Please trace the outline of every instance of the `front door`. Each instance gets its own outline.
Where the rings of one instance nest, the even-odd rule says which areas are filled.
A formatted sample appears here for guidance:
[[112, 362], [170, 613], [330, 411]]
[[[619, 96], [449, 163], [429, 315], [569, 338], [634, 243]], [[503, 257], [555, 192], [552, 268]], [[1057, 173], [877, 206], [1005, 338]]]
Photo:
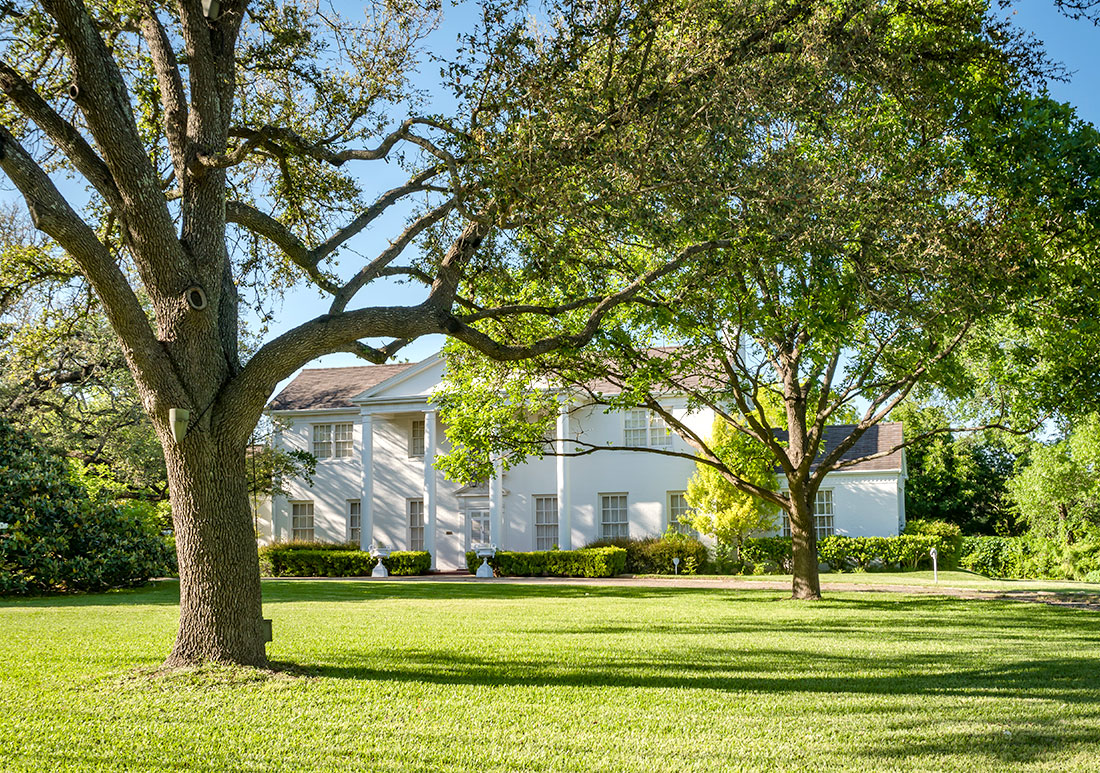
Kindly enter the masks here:
[[471, 509], [467, 511], [467, 530], [469, 538], [468, 543], [469, 549], [473, 549], [474, 545], [488, 544], [492, 542], [490, 531], [490, 520], [489, 509]]
[[492, 543], [492, 536], [490, 530], [490, 514], [487, 500], [480, 498], [475, 499], [471, 498], [464, 503], [465, 521], [465, 550], [470, 551], [474, 545]]

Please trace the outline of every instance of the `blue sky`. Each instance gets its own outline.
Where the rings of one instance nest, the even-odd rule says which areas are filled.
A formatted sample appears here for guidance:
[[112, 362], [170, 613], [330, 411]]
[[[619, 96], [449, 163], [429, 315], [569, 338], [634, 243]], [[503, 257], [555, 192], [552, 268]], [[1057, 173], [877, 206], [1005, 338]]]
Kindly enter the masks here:
[[[1010, 11], [1016, 24], [1032, 33], [1043, 43], [1053, 59], [1062, 63], [1071, 74], [1067, 82], [1049, 84], [1053, 98], [1075, 105], [1080, 116], [1100, 127], [1100, 28], [1082, 20], [1070, 20], [1058, 13], [1051, 0], [1027, 0], [1014, 5]], [[272, 327], [273, 333], [280, 332], [324, 312], [327, 304], [315, 291], [301, 290], [288, 297], [277, 322]], [[417, 302], [419, 292], [387, 286], [361, 294], [362, 302], [384, 304], [407, 301]], [[442, 47], [453, 46], [457, 31], [465, 26], [464, 13], [449, 8], [444, 23], [433, 37], [433, 43]], [[432, 336], [418, 340], [402, 351], [401, 356], [413, 360], [422, 359], [437, 350], [443, 344], [440, 336]], [[329, 367], [364, 363], [350, 354], [334, 354], [311, 363], [310, 367]], [[364, 242], [376, 241], [370, 248], [363, 248], [368, 254], [384, 247], [387, 235], [397, 232], [380, 223], [380, 228], [367, 235]], [[338, 4], [347, 12], [354, 8], [354, 3], [346, 0]]]

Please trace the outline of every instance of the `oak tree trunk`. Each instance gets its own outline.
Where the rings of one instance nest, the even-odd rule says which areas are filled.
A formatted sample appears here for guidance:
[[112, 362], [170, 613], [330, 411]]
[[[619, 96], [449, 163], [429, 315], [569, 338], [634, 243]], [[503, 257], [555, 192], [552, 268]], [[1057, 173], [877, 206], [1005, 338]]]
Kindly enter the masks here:
[[817, 493], [806, 490], [796, 491], [792, 488], [790, 497], [792, 510], [789, 514], [792, 539], [792, 586], [792, 598], [802, 600], [817, 600], [821, 598], [813, 503]]
[[207, 432], [189, 432], [181, 444], [165, 443], [180, 576], [180, 622], [175, 644], [163, 667], [170, 668], [212, 661], [262, 667], [268, 665], [265, 650], [266, 636], [261, 609], [261, 589], [256, 542], [249, 502], [244, 448], [218, 441]]

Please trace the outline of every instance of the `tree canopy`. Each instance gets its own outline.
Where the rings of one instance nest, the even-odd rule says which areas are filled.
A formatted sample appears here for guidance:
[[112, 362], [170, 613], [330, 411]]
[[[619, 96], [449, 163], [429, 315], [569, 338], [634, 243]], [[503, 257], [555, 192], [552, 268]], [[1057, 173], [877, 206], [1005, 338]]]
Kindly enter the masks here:
[[[686, 441], [688, 455], [716, 468], [733, 486], [789, 512], [794, 542], [796, 597], [819, 596], [812, 503], [825, 474], [863, 461], [845, 456], [868, 429], [884, 419], [920, 384], [934, 385], [948, 396], [986, 394], [973, 427], [1009, 423], [1043, 399], [1043, 368], [1063, 335], [1080, 347], [1095, 313], [1096, 226], [1100, 221], [1097, 132], [1041, 92], [1044, 56], [986, 9], [969, 3], [936, 2], [913, 5], [816, 6], [818, 25], [838, 24], [845, 38], [779, 36], [784, 54], [754, 63], [749, 86], [742, 71], [728, 99], [711, 101], [661, 149], [666, 163], [692, 184], [662, 199], [658, 217], [630, 218], [633, 251], [660, 262], [687, 244], [710, 240], [723, 248], [694, 255], [612, 314], [613, 322], [588, 347], [497, 367], [462, 356], [455, 371], [472, 366], [488, 389], [445, 392], [445, 419], [481, 409], [481, 401], [509, 379], [557, 388], [572, 402], [650, 408]], [[688, 411], [706, 408], [770, 451], [790, 494], [782, 495], [731, 470], [708, 441], [666, 405], [669, 394], [686, 398]], [[459, 437], [458, 454], [475, 472], [495, 452], [519, 462], [532, 444], [512, 445], [509, 431], [497, 431], [498, 447]], [[1051, 317], [1068, 287], [1083, 325], [1066, 330]], [[548, 415], [545, 396], [530, 395], [516, 405], [523, 422]], [[824, 448], [825, 428], [853, 410], [857, 416], [838, 444]], [[766, 405], [782, 405], [782, 421], [769, 420]], [[542, 329], [536, 324], [509, 334], [535, 336]]]

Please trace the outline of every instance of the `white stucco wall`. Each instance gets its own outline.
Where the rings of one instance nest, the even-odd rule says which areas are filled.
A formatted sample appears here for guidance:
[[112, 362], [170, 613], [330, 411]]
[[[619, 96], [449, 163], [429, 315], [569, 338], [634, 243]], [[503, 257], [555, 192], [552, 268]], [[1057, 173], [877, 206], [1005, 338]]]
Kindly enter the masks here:
[[320, 459], [317, 463], [312, 486], [299, 479], [284, 481], [284, 487], [288, 493], [286, 497], [277, 497], [274, 502], [275, 516], [274, 523], [276, 541], [290, 541], [292, 533], [291, 503], [297, 501], [312, 501], [314, 505], [314, 522], [315, 540], [341, 542], [349, 540], [348, 525], [349, 502], [361, 498], [362, 467], [358, 450], [363, 446], [358, 410], [343, 411], [312, 412], [297, 416], [280, 432], [279, 444], [286, 449], [312, 451], [312, 429], [314, 424], [353, 423], [353, 437], [354, 449], [351, 457]]

